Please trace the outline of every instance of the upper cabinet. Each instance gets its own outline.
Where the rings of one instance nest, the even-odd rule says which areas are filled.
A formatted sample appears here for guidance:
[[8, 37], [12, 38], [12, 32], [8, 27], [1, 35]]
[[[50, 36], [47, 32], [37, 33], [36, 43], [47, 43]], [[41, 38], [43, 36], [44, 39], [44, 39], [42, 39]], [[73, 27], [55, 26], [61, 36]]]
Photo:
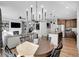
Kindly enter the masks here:
[[71, 21], [71, 27], [76, 28], [77, 26], [77, 21], [78, 20], [74, 19], [72, 20]]
[[65, 20], [63, 19], [59, 20], [58, 21], [58, 25], [65, 25]]
[[65, 27], [66, 25], [66, 28], [72, 28], [71, 24], [71, 20], [66, 20], [65, 24], [66, 23]]
[[69, 20], [62, 19], [58, 19], [58, 25], [64, 25], [66, 29], [67, 28], [76, 28], [77, 26], [77, 19], [67, 19]]

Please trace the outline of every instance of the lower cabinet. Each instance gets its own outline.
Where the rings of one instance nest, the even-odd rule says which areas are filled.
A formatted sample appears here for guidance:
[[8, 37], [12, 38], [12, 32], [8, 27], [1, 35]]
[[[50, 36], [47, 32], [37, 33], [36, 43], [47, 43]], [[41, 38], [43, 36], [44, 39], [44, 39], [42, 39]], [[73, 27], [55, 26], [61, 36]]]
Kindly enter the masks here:
[[50, 34], [48, 35], [50, 39], [50, 43], [54, 45], [55, 45], [55, 48], [58, 44], [58, 34]]

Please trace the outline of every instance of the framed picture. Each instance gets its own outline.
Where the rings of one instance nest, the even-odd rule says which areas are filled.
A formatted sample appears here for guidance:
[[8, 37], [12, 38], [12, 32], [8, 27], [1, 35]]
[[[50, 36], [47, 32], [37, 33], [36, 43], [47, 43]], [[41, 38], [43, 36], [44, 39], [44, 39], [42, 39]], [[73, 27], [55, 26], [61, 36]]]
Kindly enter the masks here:
[[36, 25], [36, 30], [40, 30], [40, 24], [38, 22]]

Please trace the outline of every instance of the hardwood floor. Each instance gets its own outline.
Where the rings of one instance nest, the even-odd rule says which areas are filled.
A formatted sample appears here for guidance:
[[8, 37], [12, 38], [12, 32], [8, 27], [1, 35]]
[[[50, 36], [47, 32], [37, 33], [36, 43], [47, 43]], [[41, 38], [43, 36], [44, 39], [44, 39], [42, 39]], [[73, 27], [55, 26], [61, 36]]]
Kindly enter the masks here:
[[[63, 49], [61, 50], [60, 57], [78, 57], [79, 56], [78, 53], [75, 40], [74, 38], [63, 38]], [[13, 49], [14, 52], [17, 56], [15, 49]]]
[[[74, 38], [63, 38], [63, 49], [61, 50], [60, 57], [79, 57], [78, 51], [77, 50], [76, 43]], [[14, 48], [13, 50], [15, 51]], [[15, 52], [15, 54], [16, 54], [16, 53]]]
[[[61, 50], [60, 57], [79, 57], [78, 51], [77, 50], [76, 43], [74, 38], [63, 38], [63, 49]], [[17, 54], [15, 50], [14, 48], [13, 51], [17, 56]]]
[[78, 51], [76, 45], [75, 39], [73, 38], [63, 38], [63, 49], [61, 50], [60, 57], [78, 57], [79, 55], [78, 56]]
[[2, 53], [1, 55], [2, 51], [0, 47], [0, 57], [2, 57]]

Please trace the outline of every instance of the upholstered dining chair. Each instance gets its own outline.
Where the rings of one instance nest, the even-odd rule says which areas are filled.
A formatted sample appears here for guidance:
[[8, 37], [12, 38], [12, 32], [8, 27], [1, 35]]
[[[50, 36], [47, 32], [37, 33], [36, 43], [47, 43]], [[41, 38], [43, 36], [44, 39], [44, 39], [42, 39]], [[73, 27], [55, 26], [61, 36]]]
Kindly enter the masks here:
[[58, 47], [53, 49], [51, 53], [48, 57], [59, 57], [60, 55], [61, 50], [63, 47], [63, 45], [61, 41], [58, 45]]
[[12, 52], [7, 45], [6, 45], [4, 49], [4, 53], [5, 57], [15, 57], [17, 56], [13, 53]]

